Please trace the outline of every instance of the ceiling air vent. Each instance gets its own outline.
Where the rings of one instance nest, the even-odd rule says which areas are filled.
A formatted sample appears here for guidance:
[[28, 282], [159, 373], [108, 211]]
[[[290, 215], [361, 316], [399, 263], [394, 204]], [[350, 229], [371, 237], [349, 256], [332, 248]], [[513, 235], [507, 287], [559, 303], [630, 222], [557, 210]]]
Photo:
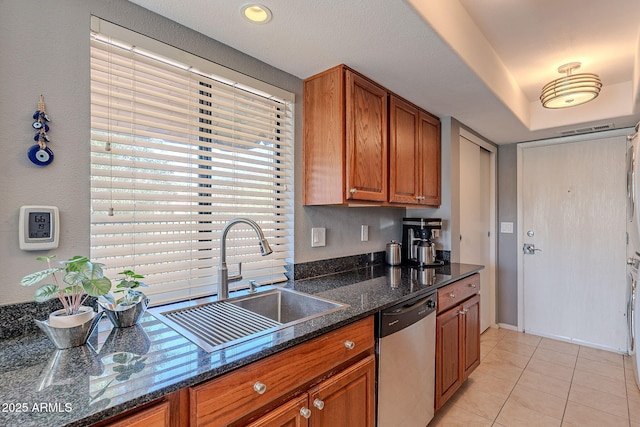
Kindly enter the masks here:
[[614, 129], [615, 125], [612, 123], [608, 123], [610, 124], [606, 124], [589, 127], [581, 128], [570, 130], [559, 132], [563, 136], [587, 133], [596, 132]]

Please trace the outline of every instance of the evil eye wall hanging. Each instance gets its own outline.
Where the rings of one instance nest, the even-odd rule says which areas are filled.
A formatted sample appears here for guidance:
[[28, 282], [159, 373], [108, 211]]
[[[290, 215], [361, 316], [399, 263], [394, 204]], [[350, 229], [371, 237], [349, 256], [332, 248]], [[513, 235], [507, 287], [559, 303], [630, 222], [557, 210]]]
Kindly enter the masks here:
[[32, 128], [36, 130], [34, 141], [38, 144], [32, 145], [28, 151], [28, 157], [31, 162], [39, 166], [47, 166], [53, 161], [54, 157], [52, 150], [46, 144], [51, 141], [47, 134], [49, 127], [48, 123], [50, 119], [45, 110], [43, 95], [40, 95], [37, 109], [33, 115], [34, 122], [32, 124]]

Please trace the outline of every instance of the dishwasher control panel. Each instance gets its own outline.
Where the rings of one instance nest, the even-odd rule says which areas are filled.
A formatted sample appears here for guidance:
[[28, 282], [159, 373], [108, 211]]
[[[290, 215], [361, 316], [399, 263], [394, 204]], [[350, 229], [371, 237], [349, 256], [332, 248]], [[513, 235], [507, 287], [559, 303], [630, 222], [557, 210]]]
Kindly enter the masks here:
[[378, 313], [377, 332], [377, 336], [381, 338], [399, 331], [419, 321], [430, 314], [435, 313], [437, 306], [437, 298], [435, 292], [425, 296], [423, 295], [406, 301], [381, 311]]

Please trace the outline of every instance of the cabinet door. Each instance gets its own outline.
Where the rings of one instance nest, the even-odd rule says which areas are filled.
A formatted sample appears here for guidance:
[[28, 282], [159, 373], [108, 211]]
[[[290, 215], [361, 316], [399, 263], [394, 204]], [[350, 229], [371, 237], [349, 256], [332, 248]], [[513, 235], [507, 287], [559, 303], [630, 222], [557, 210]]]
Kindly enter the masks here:
[[167, 401], [136, 412], [118, 421], [107, 424], [108, 427], [167, 427], [171, 425], [170, 420], [170, 403]]
[[463, 373], [463, 377], [465, 380], [480, 363], [480, 294], [475, 296], [464, 302], [461, 307], [464, 314], [461, 318], [463, 322], [462, 330], [464, 337], [463, 357], [462, 361]]
[[462, 383], [461, 354], [463, 349], [463, 345], [460, 316], [460, 306], [456, 306], [451, 309], [437, 316], [436, 321], [436, 376], [435, 409], [439, 409], [453, 393], [457, 390]]
[[248, 427], [308, 427], [308, 418], [311, 412], [308, 407], [308, 395], [304, 393], [273, 410], [246, 426]]
[[345, 199], [363, 201], [386, 201], [388, 193], [388, 152], [387, 133], [388, 129], [387, 106], [387, 94], [386, 90], [346, 69], [346, 142]]
[[375, 423], [375, 357], [371, 355], [341, 372], [331, 377], [309, 391], [309, 397], [312, 414], [309, 420], [309, 427], [333, 427], [338, 426], [361, 427], [373, 427]]
[[389, 127], [389, 172], [390, 176], [389, 183], [389, 201], [393, 203], [417, 204], [421, 201], [422, 169], [418, 137], [419, 133], [419, 109], [391, 95], [389, 111], [390, 118]]
[[432, 206], [439, 206], [441, 202], [441, 145], [440, 124], [439, 120], [421, 111], [419, 118], [420, 123], [419, 128], [419, 145], [421, 150], [422, 168], [422, 177], [421, 204]]

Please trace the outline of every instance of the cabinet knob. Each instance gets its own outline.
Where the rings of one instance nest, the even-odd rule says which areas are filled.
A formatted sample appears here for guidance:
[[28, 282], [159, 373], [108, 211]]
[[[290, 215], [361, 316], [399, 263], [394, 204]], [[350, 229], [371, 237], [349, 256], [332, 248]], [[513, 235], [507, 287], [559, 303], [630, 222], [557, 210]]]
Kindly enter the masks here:
[[258, 381], [254, 384], [253, 388], [257, 393], [262, 395], [263, 394], [266, 392], [267, 386], [263, 383], [259, 381]]
[[347, 349], [351, 350], [355, 348], [355, 343], [352, 341], [349, 340], [345, 341], [344, 345]]
[[469, 286], [473, 288], [475, 288], [478, 286], [474, 283], [471, 283]]
[[465, 313], [465, 310], [459, 310], [457, 314], [460, 315], [465, 315], [466, 311]]
[[311, 410], [308, 408], [304, 407], [300, 409], [300, 412], [301, 416], [305, 418], [305, 419], [309, 419], [311, 415]]
[[426, 197], [424, 196], [416, 196], [416, 199], [420, 201], [425, 200]]
[[358, 191], [357, 190], [356, 188], [352, 188], [348, 191], [352, 194], [354, 194]]
[[455, 298], [455, 293], [452, 292], [449, 294], [450, 298]]
[[314, 408], [315, 407], [320, 410], [322, 410], [323, 409], [325, 404], [324, 403], [321, 399], [317, 398], [313, 401]]

